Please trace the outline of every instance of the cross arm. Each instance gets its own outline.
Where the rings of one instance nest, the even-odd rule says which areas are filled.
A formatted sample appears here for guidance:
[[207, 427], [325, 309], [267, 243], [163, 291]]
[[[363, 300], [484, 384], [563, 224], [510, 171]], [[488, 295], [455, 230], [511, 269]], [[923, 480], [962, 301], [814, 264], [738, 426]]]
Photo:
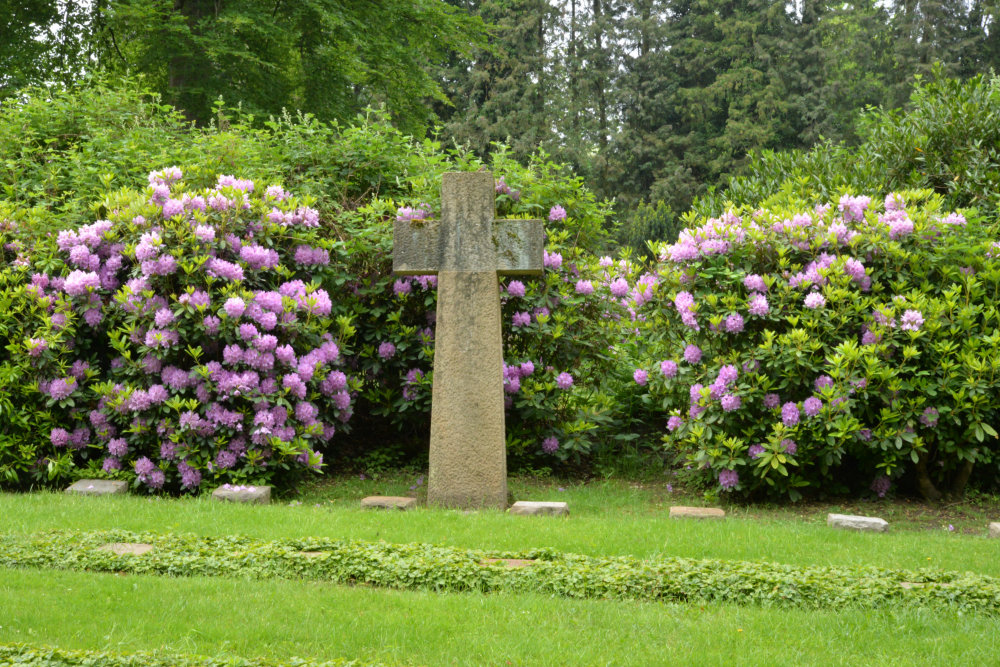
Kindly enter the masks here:
[[438, 220], [418, 221], [402, 221], [396, 220], [394, 227], [393, 272], [402, 276], [435, 274], [440, 270], [441, 244], [440, 224]]
[[545, 235], [542, 220], [528, 220], [502, 219], [493, 221], [492, 230], [492, 237], [496, 255], [496, 266], [499, 273], [505, 275], [541, 275], [543, 271], [543, 258]]

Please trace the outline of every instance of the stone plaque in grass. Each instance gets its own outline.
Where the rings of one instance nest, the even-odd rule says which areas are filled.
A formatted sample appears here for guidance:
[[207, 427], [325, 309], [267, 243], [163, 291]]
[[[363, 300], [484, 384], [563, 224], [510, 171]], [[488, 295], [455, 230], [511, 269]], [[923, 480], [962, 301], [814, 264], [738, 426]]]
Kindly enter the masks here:
[[270, 504], [271, 486], [249, 486], [225, 484], [219, 487], [213, 492], [212, 497], [217, 500], [243, 503]]
[[671, 506], [669, 512], [669, 518], [676, 518], [711, 519], [721, 519], [725, 517], [725, 511], [720, 508], [679, 506]]
[[361, 504], [362, 509], [393, 509], [406, 511], [417, 507], [417, 499], [412, 497], [373, 496], [362, 499]]
[[128, 488], [128, 483], [124, 481], [88, 479], [84, 479], [76, 482], [65, 490], [66, 493], [80, 495], [90, 495], [95, 496], [125, 494]]
[[149, 552], [153, 549], [153, 545], [144, 543], [109, 543], [97, 548], [102, 551], [108, 551], [117, 555], [142, 555]]
[[989, 524], [989, 537], [996, 538], [1000, 538], [1000, 522], [993, 522]]
[[568, 503], [564, 502], [542, 501], [518, 501], [512, 505], [508, 511], [512, 514], [519, 515], [569, 515]]
[[828, 514], [827, 524], [833, 527], [851, 530], [877, 532], [889, 532], [889, 523], [882, 518], [852, 515], [832, 514]]

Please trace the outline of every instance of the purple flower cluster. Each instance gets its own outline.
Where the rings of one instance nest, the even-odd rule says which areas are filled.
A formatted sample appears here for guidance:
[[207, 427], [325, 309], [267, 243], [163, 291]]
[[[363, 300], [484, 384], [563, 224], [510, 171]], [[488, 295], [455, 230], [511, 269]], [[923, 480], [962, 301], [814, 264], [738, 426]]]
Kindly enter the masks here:
[[754, 316], [761, 317], [766, 316], [769, 312], [769, 304], [765, 295], [761, 294], [756, 294], [751, 297], [748, 307], [749, 314]]
[[685, 361], [690, 364], [695, 365], [701, 361], [702, 357], [702, 350], [697, 346], [689, 343], [685, 348], [683, 355]]
[[781, 411], [782, 420], [785, 426], [792, 427], [799, 423], [800, 417], [800, 413], [797, 405], [793, 402], [787, 402], [782, 406]]
[[735, 488], [739, 483], [739, 473], [734, 470], [724, 469], [719, 471], [718, 480], [720, 485], [723, 490], [729, 490]]
[[[684, 325], [696, 331], [700, 330], [694, 310], [694, 298], [689, 292], [683, 291], [677, 294], [674, 299], [674, 304], [679, 314]], [[689, 362], [693, 364], [698, 362]]]
[[573, 386], [574, 382], [574, 378], [567, 372], [561, 372], [556, 379], [556, 384], [559, 389], [566, 390]]
[[929, 407], [924, 410], [919, 419], [920, 423], [929, 428], [933, 428], [937, 425], [939, 418], [939, 411], [935, 408]]
[[846, 222], [859, 222], [864, 219], [864, 215], [871, 202], [870, 196], [858, 196], [844, 195], [839, 199], [838, 208]]
[[900, 329], [906, 331], [918, 331], [924, 323], [924, 319], [920, 311], [911, 309], [905, 311], [900, 321]]
[[878, 217], [880, 222], [886, 225], [889, 230], [889, 238], [896, 240], [913, 233], [914, 229], [914, 223], [909, 217], [905, 210], [897, 210], [888, 212]]

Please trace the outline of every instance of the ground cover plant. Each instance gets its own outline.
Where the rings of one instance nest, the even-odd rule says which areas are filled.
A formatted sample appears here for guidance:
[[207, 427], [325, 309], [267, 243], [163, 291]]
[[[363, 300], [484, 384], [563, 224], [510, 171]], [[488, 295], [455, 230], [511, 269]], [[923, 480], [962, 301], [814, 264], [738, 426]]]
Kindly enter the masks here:
[[[868, 568], [795, 567], [773, 563], [677, 559], [598, 558], [544, 549], [497, 552], [459, 549], [421, 544], [394, 545], [359, 541], [334, 541], [312, 538], [288, 541], [261, 541], [238, 537], [213, 538], [122, 531], [70, 532], [0, 538], [0, 565], [9, 568], [52, 568], [139, 574], [311, 579], [345, 584], [455, 592], [534, 592], [562, 597], [700, 603], [726, 603], [832, 609], [844, 605], [875, 608], [917, 606], [954, 609], [967, 613], [1000, 615], [1000, 580], [970, 573], [960, 574], [928, 569], [915, 571]], [[149, 544], [153, 549], [147, 554], [117, 554], [102, 548], [109, 544]]]

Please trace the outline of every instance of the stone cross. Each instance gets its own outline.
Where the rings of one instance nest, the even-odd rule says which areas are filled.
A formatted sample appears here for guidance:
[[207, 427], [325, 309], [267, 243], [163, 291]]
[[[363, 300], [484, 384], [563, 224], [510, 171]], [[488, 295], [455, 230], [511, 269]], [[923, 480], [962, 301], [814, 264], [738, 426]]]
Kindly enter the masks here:
[[491, 172], [444, 173], [442, 180], [441, 220], [396, 221], [394, 231], [393, 271], [399, 275], [438, 274], [438, 285], [428, 483], [428, 504], [451, 507], [507, 507], [507, 484], [499, 275], [541, 275], [543, 268], [544, 230], [542, 220], [495, 220], [495, 182]]

